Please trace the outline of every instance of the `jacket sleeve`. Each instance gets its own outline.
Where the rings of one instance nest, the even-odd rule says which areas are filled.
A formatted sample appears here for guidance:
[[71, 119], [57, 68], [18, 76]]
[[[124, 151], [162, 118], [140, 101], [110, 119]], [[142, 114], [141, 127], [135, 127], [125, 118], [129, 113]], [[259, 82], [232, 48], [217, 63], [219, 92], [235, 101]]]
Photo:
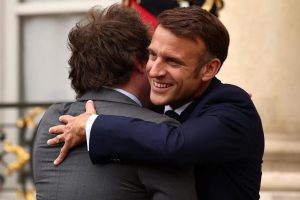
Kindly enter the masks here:
[[256, 137], [261, 137], [262, 130], [260, 124], [260, 119], [255, 109], [240, 109], [230, 105], [220, 105], [211, 109], [200, 115], [188, 120], [178, 127], [173, 127], [162, 123], [158, 124], [144, 121], [138, 119], [106, 115], [100, 115], [95, 121], [92, 127], [90, 142], [90, 154], [91, 160], [95, 163], [105, 162], [116, 159], [154, 163], [164, 163], [180, 165], [201, 164], [199, 163], [232, 161], [246, 155], [244, 153], [250, 150], [249, 145], [254, 146], [256, 141], [262, 141]]

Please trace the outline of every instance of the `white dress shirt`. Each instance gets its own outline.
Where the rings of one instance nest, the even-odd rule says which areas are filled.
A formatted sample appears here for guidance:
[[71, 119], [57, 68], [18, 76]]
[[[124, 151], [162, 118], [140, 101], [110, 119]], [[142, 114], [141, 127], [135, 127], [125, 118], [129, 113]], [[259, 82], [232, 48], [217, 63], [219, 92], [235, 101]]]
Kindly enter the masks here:
[[185, 104], [174, 110], [172, 109], [170, 105], [166, 105], [164, 111], [165, 114], [167, 112], [165, 111], [172, 110], [178, 114], [179, 115], [193, 102], [189, 102]]

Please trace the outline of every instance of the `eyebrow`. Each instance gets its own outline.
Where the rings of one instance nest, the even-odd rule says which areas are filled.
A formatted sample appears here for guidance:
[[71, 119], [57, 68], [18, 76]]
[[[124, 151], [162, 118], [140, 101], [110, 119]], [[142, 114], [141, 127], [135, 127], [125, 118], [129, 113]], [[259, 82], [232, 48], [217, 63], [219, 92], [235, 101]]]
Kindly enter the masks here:
[[171, 61], [173, 61], [181, 65], [185, 65], [185, 62], [180, 59], [176, 57], [168, 56], [166, 56], [165, 59]]

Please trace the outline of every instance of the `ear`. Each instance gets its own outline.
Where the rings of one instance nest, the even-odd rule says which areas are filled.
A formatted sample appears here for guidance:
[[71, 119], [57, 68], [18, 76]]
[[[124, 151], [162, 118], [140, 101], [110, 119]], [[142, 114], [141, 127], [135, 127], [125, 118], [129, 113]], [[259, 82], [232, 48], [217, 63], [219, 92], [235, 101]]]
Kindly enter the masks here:
[[208, 81], [212, 79], [218, 72], [221, 66], [221, 61], [217, 58], [215, 58], [211, 60], [206, 64], [202, 67], [201, 72], [201, 77], [202, 81]]
[[140, 64], [136, 64], [136, 71], [141, 74], [147, 73], [146, 72], [145, 66], [146, 68], [145, 64], [138, 63]]

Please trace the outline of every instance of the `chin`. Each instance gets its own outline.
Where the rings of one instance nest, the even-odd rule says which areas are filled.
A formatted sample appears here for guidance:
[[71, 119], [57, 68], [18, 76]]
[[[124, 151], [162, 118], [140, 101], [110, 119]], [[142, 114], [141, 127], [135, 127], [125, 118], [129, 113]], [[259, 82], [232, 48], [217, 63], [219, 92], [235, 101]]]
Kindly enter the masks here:
[[167, 99], [160, 99], [150, 98], [152, 103], [157, 106], [161, 106], [170, 105], [171, 102], [166, 100]]
[[152, 104], [158, 106], [163, 106], [166, 105], [161, 102], [157, 101], [152, 101], [151, 99]]
[[160, 99], [156, 98], [154, 98], [150, 97], [151, 102], [155, 105], [157, 106], [161, 106], [166, 105], [165, 102]]

